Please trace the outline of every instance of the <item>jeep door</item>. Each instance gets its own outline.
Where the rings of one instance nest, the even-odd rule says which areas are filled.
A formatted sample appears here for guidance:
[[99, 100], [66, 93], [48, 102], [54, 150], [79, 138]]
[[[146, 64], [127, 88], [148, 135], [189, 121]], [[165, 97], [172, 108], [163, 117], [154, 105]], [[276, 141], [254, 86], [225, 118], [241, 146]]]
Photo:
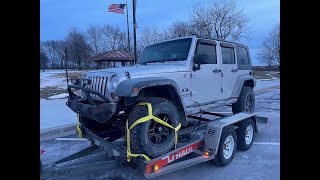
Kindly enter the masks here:
[[220, 49], [221, 56], [220, 56], [222, 64], [221, 67], [222, 73], [221, 71], [222, 83], [222, 90], [221, 88], [222, 93], [222, 97], [223, 99], [227, 99], [231, 97], [233, 90], [237, 80], [238, 74], [237, 64], [235, 54], [235, 45], [230, 43], [220, 42], [219, 51]]
[[195, 64], [200, 64], [200, 69], [196, 70], [191, 70], [191, 99], [196, 102], [202, 105], [206, 104], [219, 99], [221, 95], [221, 74], [220, 76], [221, 69], [221, 65], [218, 61], [217, 54], [217, 42], [212, 40], [198, 40], [196, 49], [195, 50], [195, 54], [193, 59]]

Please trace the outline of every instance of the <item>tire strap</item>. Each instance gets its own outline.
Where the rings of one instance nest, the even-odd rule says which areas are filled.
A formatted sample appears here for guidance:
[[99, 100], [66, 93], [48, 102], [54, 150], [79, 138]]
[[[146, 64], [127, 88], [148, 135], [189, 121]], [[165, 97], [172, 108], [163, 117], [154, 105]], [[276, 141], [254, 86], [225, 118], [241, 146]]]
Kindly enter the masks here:
[[78, 124], [77, 122], [76, 132], [78, 133], [79, 138], [82, 138], [82, 132], [80, 126], [81, 124], [79, 118], [80, 120], [80, 116], [78, 112], [77, 115]]
[[138, 124], [148, 121], [152, 119], [161, 124], [172, 129], [174, 129], [175, 133], [175, 149], [178, 139], [177, 132], [181, 127], [181, 123], [176, 127], [175, 128], [169, 124], [162, 120], [152, 114], [152, 107], [151, 103], [142, 102], [137, 104], [138, 105], [146, 105], [148, 108], [148, 115], [139, 119], [136, 121], [128, 128], [128, 120], [126, 121], [127, 137], [127, 161], [130, 162], [131, 158], [140, 156], [144, 157], [146, 161], [150, 161], [150, 158], [144, 154], [135, 154], [131, 153], [130, 144], [130, 130], [136, 126]]

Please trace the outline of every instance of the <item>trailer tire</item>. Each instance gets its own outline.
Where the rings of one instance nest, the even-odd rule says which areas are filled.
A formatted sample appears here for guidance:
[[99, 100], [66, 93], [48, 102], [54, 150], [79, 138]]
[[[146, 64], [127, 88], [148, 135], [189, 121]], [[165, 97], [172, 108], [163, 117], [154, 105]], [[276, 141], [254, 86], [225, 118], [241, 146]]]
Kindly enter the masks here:
[[232, 104], [232, 108], [233, 114], [235, 114], [241, 112], [249, 112], [253, 113], [254, 112], [255, 104], [255, 96], [252, 88], [247, 86], [243, 86], [239, 96], [237, 102]]
[[[156, 157], [164, 154], [169, 151], [174, 147], [175, 139], [175, 134], [173, 129], [169, 128], [157, 123], [153, 120], [150, 120], [143, 123], [138, 124], [130, 130], [130, 144], [131, 152], [137, 154], [145, 154], [150, 157]], [[179, 115], [177, 107], [170, 101], [163, 98], [152, 97], [145, 100], [144, 102], [151, 103], [152, 107], [153, 115], [163, 120], [166, 119], [167, 122], [174, 127], [178, 126], [179, 122]], [[129, 115], [128, 120], [128, 127], [130, 127], [133, 123], [139, 119], [148, 115], [148, 107], [143, 105], [136, 105], [132, 110]]]
[[236, 130], [238, 140], [237, 141], [237, 146], [238, 150], [245, 151], [251, 148], [251, 147], [253, 143], [255, 134], [254, 127], [254, 123], [252, 119], [248, 119], [238, 123], [238, 127]]
[[219, 145], [218, 150], [216, 157], [213, 161], [216, 165], [221, 166], [225, 166], [229, 164], [232, 160], [233, 159], [237, 144], [237, 136], [235, 131], [231, 128], [226, 128], [222, 133]]

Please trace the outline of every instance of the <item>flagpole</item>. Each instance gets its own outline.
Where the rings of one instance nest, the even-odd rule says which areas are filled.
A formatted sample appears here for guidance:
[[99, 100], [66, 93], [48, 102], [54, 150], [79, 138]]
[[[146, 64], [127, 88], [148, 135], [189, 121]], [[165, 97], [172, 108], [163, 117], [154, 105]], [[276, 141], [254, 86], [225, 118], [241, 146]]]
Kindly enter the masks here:
[[132, 0], [133, 8], [133, 23], [134, 37], [134, 51], [135, 63], [137, 62], [137, 58], [136, 45], [136, 23], [135, 12], [136, 8], [135, 10], [136, 3], [135, 1], [137, 0]]
[[130, 54], [130, 43], [129, 32], [129, 28], [128, 15], [128, 5], [127, 0], [126, 1], [126, 7], [127, 21], [127, 31], [128, 35], [127, 33], [128, 41], [128, 51]]

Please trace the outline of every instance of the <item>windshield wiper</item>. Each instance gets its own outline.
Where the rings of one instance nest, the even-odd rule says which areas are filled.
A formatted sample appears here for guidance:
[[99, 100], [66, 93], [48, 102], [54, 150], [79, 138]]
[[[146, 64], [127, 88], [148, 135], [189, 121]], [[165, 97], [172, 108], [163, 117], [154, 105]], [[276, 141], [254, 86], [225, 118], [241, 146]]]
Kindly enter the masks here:
[[182, 59], [178, 59], [175, 58], [171, 59], [163, 59], [152, 61], [146, 61], [140, 64], [142, 65], [146, 65], [148, 63], [158, 63], [156, 62], [161, 63], [159, 62], [163, 63], [167, 61], [185, 61]]
[[160, 62], [158, 61], [146, 61], [140, 64], [142, 65], [146, 65], [147, 63]]
[[185, 61], [182, 59], [172, 58], [174, 59], [162, 59], [161, 62], [163, 63], [167, 61]]

